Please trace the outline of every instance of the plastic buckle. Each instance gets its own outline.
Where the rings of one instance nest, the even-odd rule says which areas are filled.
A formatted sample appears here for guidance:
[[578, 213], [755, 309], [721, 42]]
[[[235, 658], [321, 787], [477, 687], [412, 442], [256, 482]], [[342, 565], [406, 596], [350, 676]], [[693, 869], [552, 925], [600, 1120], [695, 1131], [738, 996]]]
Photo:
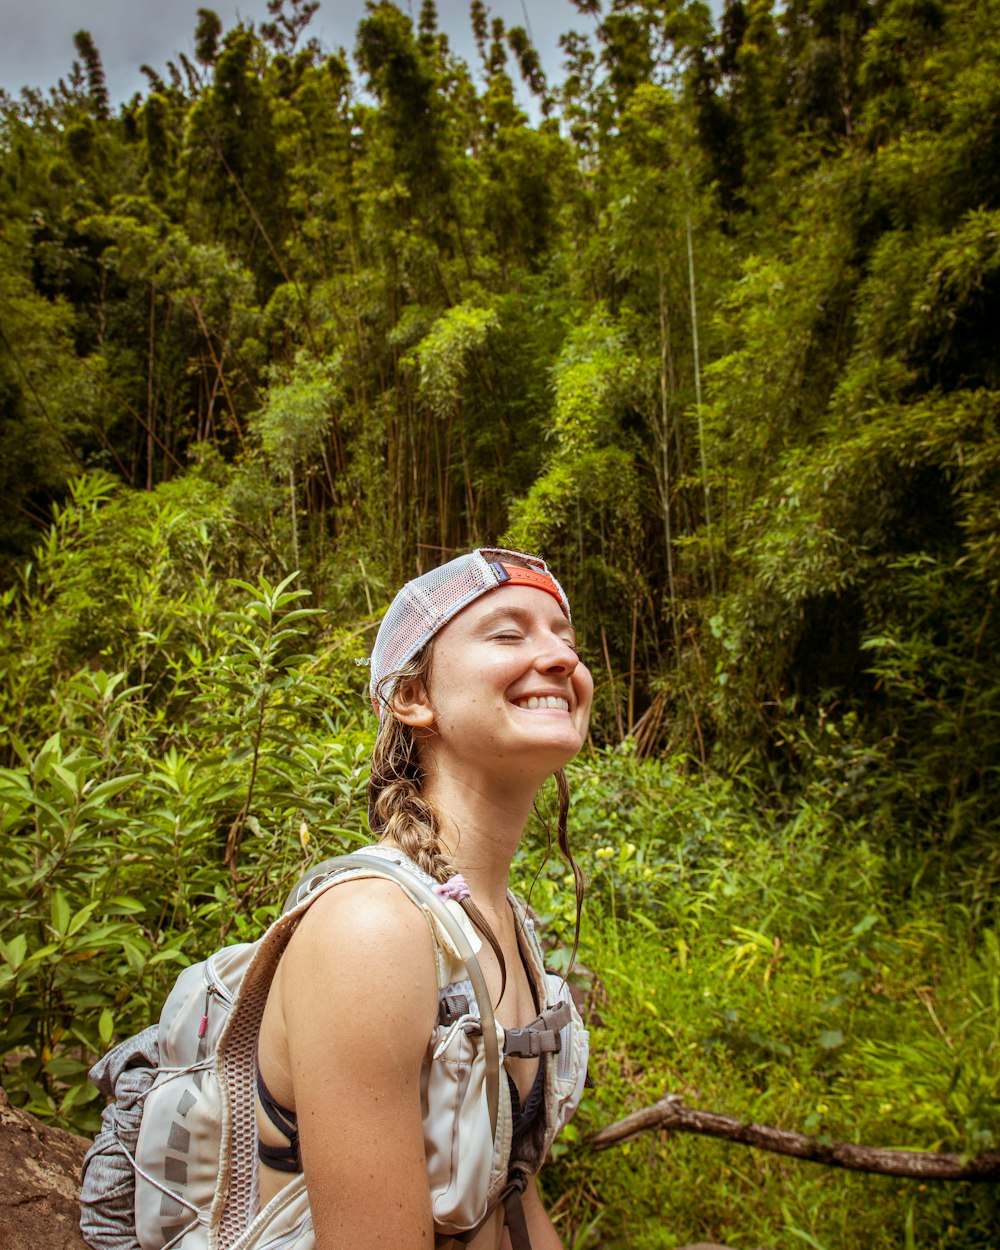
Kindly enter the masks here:
[[470, 1006], [468, 996], [461, 994], [444, 996], [439, 1002], [438, 1022], [444, 1026], [450, 1026], [458, 1020], [469, 1014]]

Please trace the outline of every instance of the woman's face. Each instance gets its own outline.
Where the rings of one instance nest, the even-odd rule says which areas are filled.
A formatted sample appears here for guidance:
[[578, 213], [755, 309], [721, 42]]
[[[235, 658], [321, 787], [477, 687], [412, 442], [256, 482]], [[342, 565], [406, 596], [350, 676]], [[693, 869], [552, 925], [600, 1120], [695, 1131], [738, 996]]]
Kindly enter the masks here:
[[424, 742], [433, 755], [447, 754], [459, 762], [492, 769], [549, 774], [576, 756], [586, 737], [593, 692], [592, 676], [575, 651], [575, 632], [552, 594], [529, 587], [509, 585], [481, 597], [450, 622], [435, 639], [428, 680], [428, 702], [434, 718]]

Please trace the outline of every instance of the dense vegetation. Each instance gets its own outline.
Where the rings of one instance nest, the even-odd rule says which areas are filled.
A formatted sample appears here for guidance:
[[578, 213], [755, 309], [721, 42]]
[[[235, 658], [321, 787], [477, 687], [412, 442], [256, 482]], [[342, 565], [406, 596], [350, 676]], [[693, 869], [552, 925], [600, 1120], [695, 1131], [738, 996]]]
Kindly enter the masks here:
[[[36, 1113], [87, 1129], [98, 1113], [84, 1073], [93, 1054], [153, 1017], [176, 968], [224, 939], [258, 933], [305, 864], [366, 837], [364, 659], [379, 611], [402, 578], [472, 544], [502, 540], [543, 551], [568, 587], [599, 690], [591, 753], [573, 769], [575, 841], [593, 882], [582, 959], [592, 970], [596, 1088], [549, 1172], [546, 1189], [567, 1244], [652, 1250], [712, 1236], [738, 1246], [987, 1248], [996, 1240], [997, 1200], [987, 1189], [851, 1177], [702, 1140], [650, 1138], [596, 1158], [580, 1143], [588, 1130], [673, 1090], [702, 1106], [835, 1138], [975, 1154], [1000, 1144], [1000, 891], [999, 569], [1000, 3], [983, 0], [729, 0], [718, 24], [698, 0], [575, 0], [588, 34], [566, 34], [564, 81], [550, 84], [527, 35], [470, 4], [480, 63], [456, 60], [427, 0], [416, 25], [392, 3], [369, 4], [351, 60], [310, 40], [311, 3], [273, 0], [273, 23], [227, 31], [200, 9], [193, 59], [146, 71], [148, 91], [113, 111], [94, 42], [78, 34], [79, 61], [51, 93], [3, 97], [0, 142], [0, 477], [7, 506], [0, 538], [0, 1019], [5, 1089]], [[563, 865], [544, 859], [546, 806], [520, 864], [522, 884], [557, 936], [572, 927]]]

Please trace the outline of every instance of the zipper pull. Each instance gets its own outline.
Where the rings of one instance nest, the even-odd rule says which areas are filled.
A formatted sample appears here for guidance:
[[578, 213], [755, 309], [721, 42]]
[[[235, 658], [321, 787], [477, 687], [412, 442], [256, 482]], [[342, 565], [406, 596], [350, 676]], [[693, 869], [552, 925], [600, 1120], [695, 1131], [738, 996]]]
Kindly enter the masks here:
[[204, 1010], [198, 1031], [198, 1039], [203, 1039], [207, 1031], [208, 1021], [208, 1014], [211, 997], [215, 989], [210, 985], [206, 988]]

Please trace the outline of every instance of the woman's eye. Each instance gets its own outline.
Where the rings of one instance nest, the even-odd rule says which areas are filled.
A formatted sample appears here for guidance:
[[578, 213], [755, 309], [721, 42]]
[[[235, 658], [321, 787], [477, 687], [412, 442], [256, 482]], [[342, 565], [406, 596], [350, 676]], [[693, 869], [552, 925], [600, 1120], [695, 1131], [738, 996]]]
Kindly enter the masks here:
[[505, 632], [493, 636], [495, 641], [511, 641], [516, 642], [521, 640], [521, 635], [513, 632]]

